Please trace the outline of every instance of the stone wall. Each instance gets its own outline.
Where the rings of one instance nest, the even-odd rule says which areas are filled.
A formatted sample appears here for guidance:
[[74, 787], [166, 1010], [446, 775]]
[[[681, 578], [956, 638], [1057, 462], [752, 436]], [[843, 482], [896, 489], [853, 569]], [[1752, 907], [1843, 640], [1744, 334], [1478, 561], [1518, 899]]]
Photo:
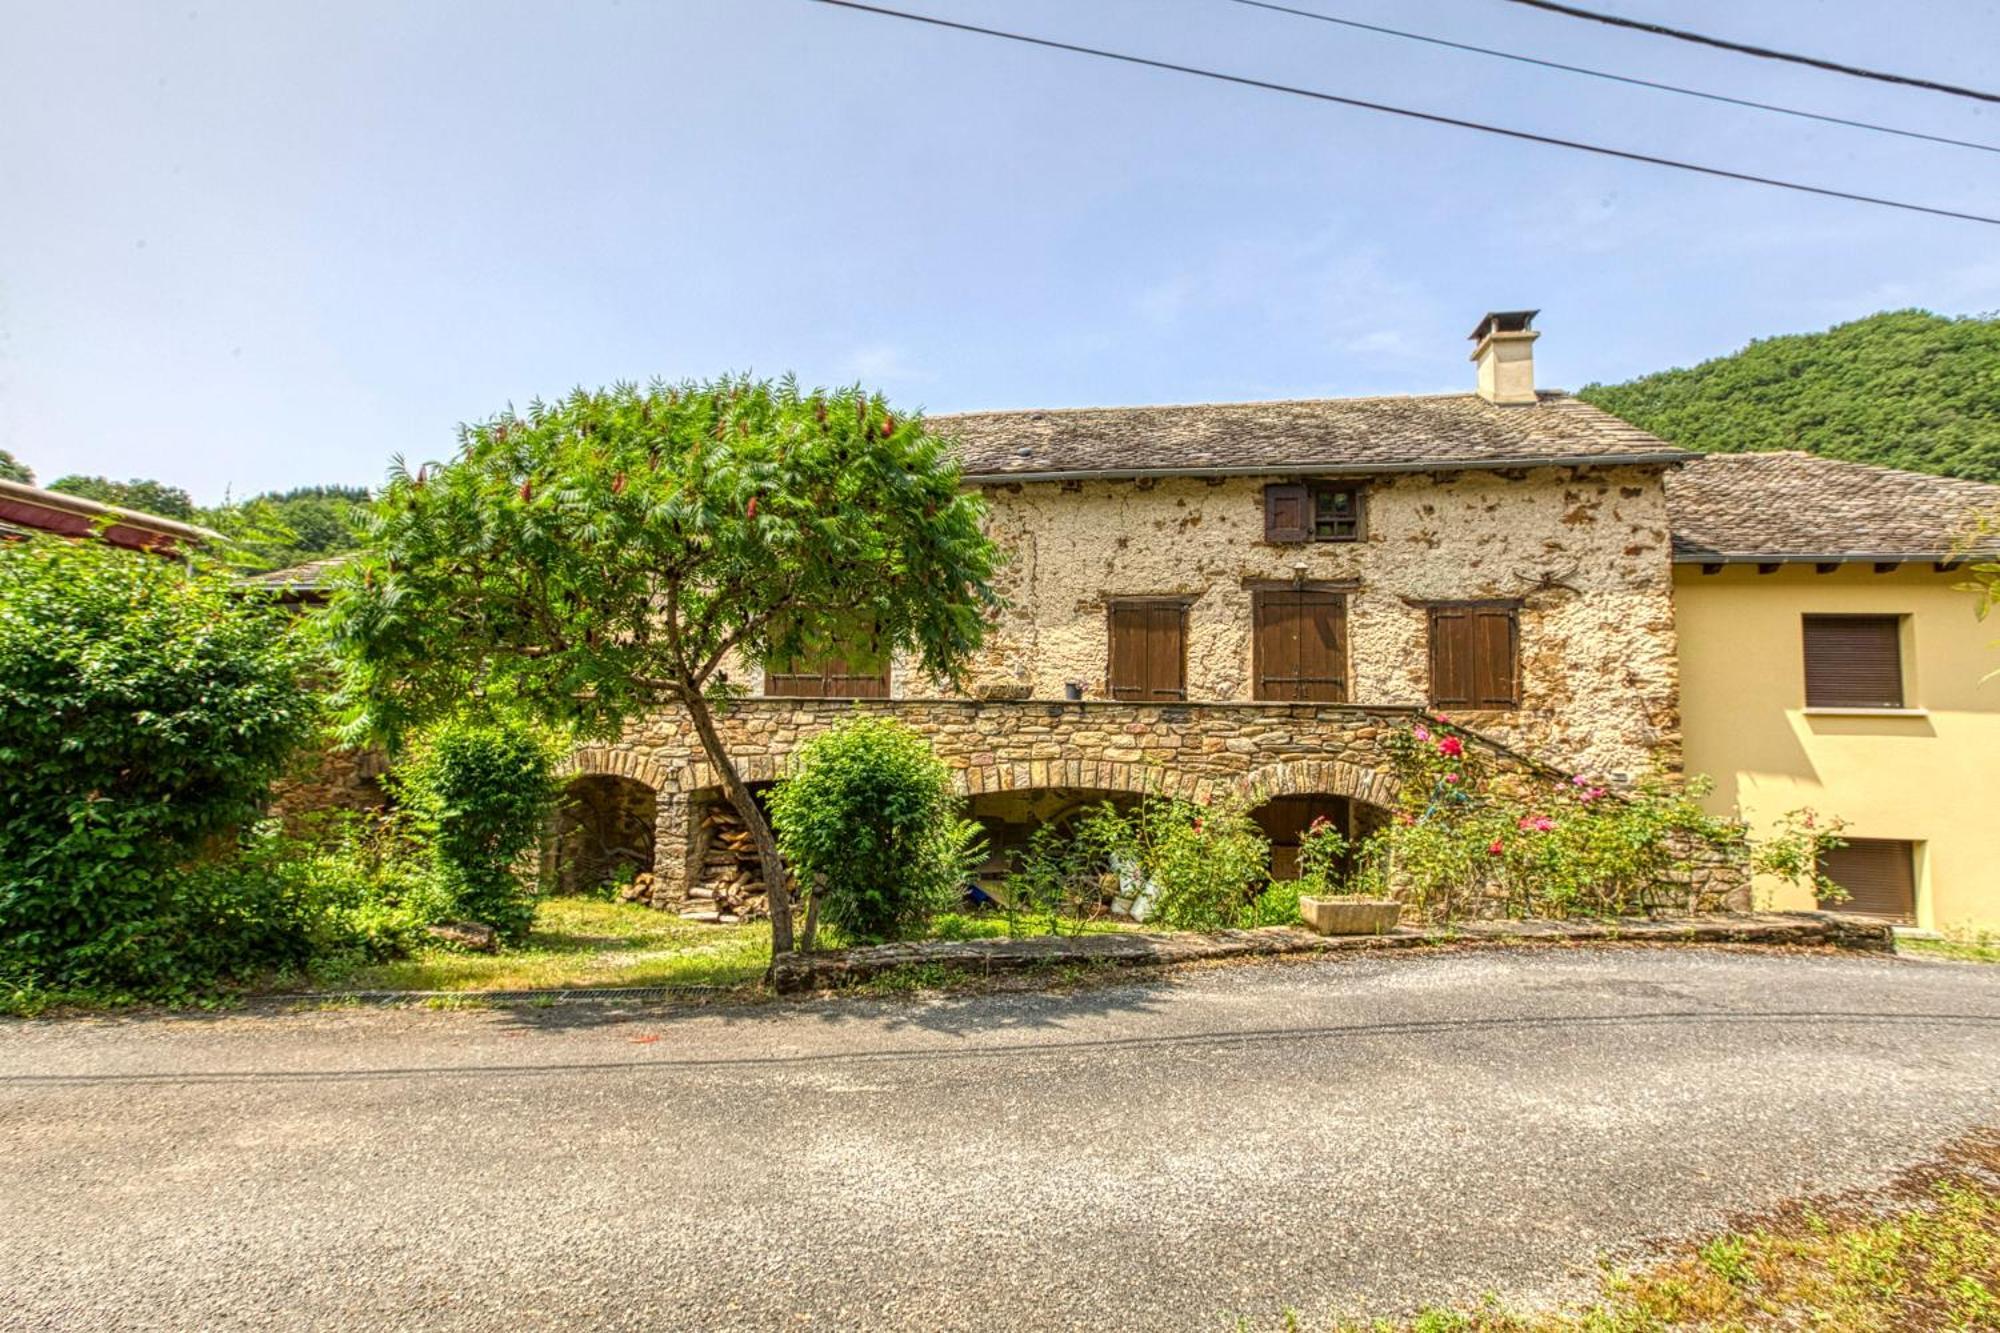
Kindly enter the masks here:
[[1012, 555], [1002, 588], [1011, 603], [974, 671], [974, 691], [1016, 689], [1037, 700], [1062, 698], [1066, 682], [1081, 682], [1088, 698], [1104, 697], [1108, 650], [1106, 599], [1153, 594], [1189, 597], [1187, 690], [1191, 701], [1246, 701], [1253, 696], [1250, 580], [1304, 579], [1356, 584], [1348, 605], [1350, 701], [1363, 706], [1428, 704], [1428, 602], [1481, 599], [1520, 599], [1521, 708], [1463, 715], [1465, 725], [1566, 770], [1635, 779], [1653, 765], [1679, 768], [1679, 730], [1669, 535], [1659, 468], [1630, 467], [1391, 475], [1368, 479], [1365, 541], [1274, 545], [1263, 540], [1263, 485], [1279, 477], [1022, 484], [988, 487], [990, 531]]
[[[1234, 793], [1334, 795], [1385, 808], [1395, 800], [1396, 788], [1383, 742], [1420, 713], [1417, 709], [1274, 704], [1166, 704], [953, 700], [851, 701], [752, 699], [740, 701], [717, 719], [720, 735], [747, 782], [767, 782], [781, 776], [798, 746], [840, 719], [859, 713], [892, 716], [926, 735], [966, 795], [1053, 788], [1176, 795], [1192, 799]], [[703, 758], [684, 712], [663, 709], [613, 745], [584, 747], [568, 761], [572, 772], [613, 774], [638, 780], [658, 793], [654, 874], [668, 896], [687, 882], [696, 848], [690, 833], [702, 802], [719, 797], [719, 778]], [[1492, 753], [1501, 770], [1525, 771], [1530, 761], [1497, 746]]]

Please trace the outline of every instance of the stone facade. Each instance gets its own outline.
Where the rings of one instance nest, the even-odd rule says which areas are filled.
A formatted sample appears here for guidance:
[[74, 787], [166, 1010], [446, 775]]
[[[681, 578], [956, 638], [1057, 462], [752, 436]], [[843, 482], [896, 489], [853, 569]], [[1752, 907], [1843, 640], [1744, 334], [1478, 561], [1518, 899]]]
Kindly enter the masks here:
[[[892, 665], [890, 701], [847, 702], [751, 698], [734, 705], [721, 724], [725, 742], [752, 784], [777, 778], [798, 743], [855, 708], [889, 713], [927, 735], [972, 797], [1019, 791], [1317, 794], [1380, 809], [1395, 796], [1379, 743], [1386, 729], [1429, 707], [1429, 605], [1490, 599], [1518, 604], [1520, 707], [1454, 715], [1511, 762], [1588, 773], [1618, 786], [1656, 767], [1678, 771], [1680, 745], [1669, 532], [1659, 465], [1625, 464], [1383, 474], [1365, 479], [1365, 538], [1351, 543], [1266, 541], [1263, 488], [1288, 476], [997, 483], [984, 486], [991, 534], [1009, 555], [997, 586], [1007, 602], [969, 676], [969, 697], [953, 697], [900, 662]], [[1346, 595], [1348, 705], [1254, 703], [1252, 586], [1293, 580], [1341, 588]], [[654, 876], [669, 899], [685, 885], [700, 850], [691, 832], [720, 789], [684, 717], [665, 712], [632, 729], [621, 744], [579, 752], [575, 771], [630, 776], [658, 792]], [[1107, 700], [1109, 602], [1120, 597], [1173, 597], [1186, 601], [1186, 705], [1125, 704]], [[740, 661], [729, 668], [735, 681], [761, 682], [761, 674]]]
[[[1380, 808], [1393, 803], [1396, 787], [1384, 743], [1390, 733], [1421, 714], [1415, 709], [1245, 703], [1172, 705], [1089, 701], [873, 700], [743, 700], [718, 717], [720, 736], [748, 783], [765, 783], [780, 777], [798, 746], [843, 718], [862, 713], [893, 716], [925, 734], [955, 774], [958, 790], [974, 798], [998, 793], [1055, 789], [1121, 794], [1159, 793], [1197, 799], [1235, 793], [1263, 797], [1321, 793]], [[665, 898], [683, 888], [699, 850], [691, 834], [706, 803], [723, 799], [718, 776], [703, 758], [686, 716], [675, 710], [655, 715], [615, 745], [583, 747], [568, 762], [576, 775], [608, 774], [637, 780], [657, 792], [654, 874]], [[1488, 747], [1501, 769], [1528, 769], [1529, 761], [1501, 747]]]
[[[991, 532], [1013, 557], [1000, 587], [1011, 603], [976, 666], [974, 692], [1055, 700], [1075, 681], [1089, 698], [1104, 698], [1108, 654], [1107, 599], [1154, 595], [1188, 597], [1187, 685], [1190, 702], [1249, 701], [1253, 696], [1251, 582], [1294, 579], [1348, 585], [1349, 700], [1364, 706], [1425, 706], [1428, 701], [1427, 603], [1488, 599], [1520, 600], [1521, 698], [1519, 709], [1465, 715], [1455, 720], [1557, 767], [1615, 779], [1679, 765], [1679, 728], [1669, 529], [1658, 466], [1387, 475], [1367, 480], [1365, 540], [1274, 544], [1263, 540], [1263, 485], [1286, 477], [1018, 484], [987, 487]], [[934, 692], [898, 671], [898, 692]]]

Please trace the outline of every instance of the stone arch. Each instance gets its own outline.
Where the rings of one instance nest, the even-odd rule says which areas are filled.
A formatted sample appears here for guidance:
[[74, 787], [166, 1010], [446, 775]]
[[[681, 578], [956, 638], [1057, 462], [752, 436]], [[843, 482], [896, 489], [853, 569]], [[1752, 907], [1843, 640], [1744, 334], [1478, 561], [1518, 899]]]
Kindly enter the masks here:
[[659, 797], [657, 788], [637, 778], [617, 773], [573, 773], [556, 804], [549, 830], [551, 886], [558, 894], [590, 893], [608, 883], [623, 882], [655, 869]]
[[974, 796], [1040, 789], [1082, 789], [1138, 795], [1156, 794], [1194, 799], [1218, 795], [1230, 788], [1228, 780], [1144, 763], [1078, 760], [1040, 760], [1013, 762], [995, 761], [971, 764], [955, 772], [954, 785], [961, 795]]
[[1388, 774], [1356, 764], [1334, 760], [1292, 760], [1261, 767], [1235, 781], [1230, 788], [1237, 794], [1259, 799], [1287, 795], [1324, 795], [1339, 796], [1384, 809], [1392, 808], [1400, 790], [1399, 784]]
[[657, 761], [630, 749], [608, 746], [585, 746], [576, 750], [556, 768], [558, 776], [605, 776], [627, 778], [642, 783], [657, 793], [674, 788], [668, 769]]
[[[758, 755], [733, 756], [740, 778], [748, 785], [768, 784], [783, 776], [789, 765], [789, 756]], [[692, 794], [710, 790], [721, 792], [724, 785], [720, 775], [707, 760], [697, 758], [689, 761], [683, 771], [679, 790]]]

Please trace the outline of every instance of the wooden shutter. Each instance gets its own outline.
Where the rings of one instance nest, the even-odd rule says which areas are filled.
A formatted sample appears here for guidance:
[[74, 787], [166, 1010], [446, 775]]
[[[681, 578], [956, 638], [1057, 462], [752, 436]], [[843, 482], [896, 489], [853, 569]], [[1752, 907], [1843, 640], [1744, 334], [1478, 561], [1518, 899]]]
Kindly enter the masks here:
[[1901, 840], [1853, 838], [1844, 847], [1825, 852], [1820, 869], [1851, 896], [1839, 901], [1820, 900], [1823, 909], [1909, 921], [1915, 919], [1914, 844]]
[[890, 698], [890, 666], [886, 659], [871, 670], [863, 654], [845, 653], [827, 657], [817, 662], [787, 662], [785, 670], [767, 669], [764, 692], [767, 697], [843, 698]]
[[1437, 708], [1504, 709], [1518, 706], [1518, 631], [1516, 611], [1512, 607], [1449, 605], [1430, 608], [1431, 703]]
[[1310, 590], [1266, 589], [1253, 592], [1255, 698], [1262, 700], [1324, 702], [1346, 701], [1346, 655], [1345, 598], [1337, 593]]
[[1900, 708], [1904, 706], [1900, 617], [1893, 615], [1805, 615], [1803, 621], [1806, 702], [1809, 707], [1860, 708]]
[[1277, 543], [1297, 543], [1311, 540], [1313, 533], [1313, 498], [1310, 488], [1302, 484], [1271, 484], [1264, 487], [1265, 523], [1265, 541]]
[[1109, 614], [1110, 641], [1108, 682], [1111, 698], [1140, 701], [1185, 699], [1185, 606], [1178, 602], [1121, 602], [1112, 604]]

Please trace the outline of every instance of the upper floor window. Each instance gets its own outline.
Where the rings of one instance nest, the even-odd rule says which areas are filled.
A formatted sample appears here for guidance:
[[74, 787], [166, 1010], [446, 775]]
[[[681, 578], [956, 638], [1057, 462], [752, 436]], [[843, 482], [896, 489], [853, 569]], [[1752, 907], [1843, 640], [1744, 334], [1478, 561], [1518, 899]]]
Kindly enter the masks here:
[[1519, 656], [1517, 608], [1511, 604], [1467, 603], [1432, 606], [1429, 617], [1431, 702], [1434, 707], [1468, 709], [1510, 709], [1519, 705]]
[[1265, 486], [1265, 541], [1291, 543], [1311, 541], [1358, 542], [1364, 534], [1364, 494], [1361, 485], [1286, 483]]
[[1109, 606], [1109, 641], [1108, 688], [1112, 699], [1140, 701], [1180, 701], [1186, 699], [1186, 605], [1183, 600], [1117, 600]]
[[1254, 630], [1253, 646], [1255, 699], [1278, 701], [1343, 702], [1347, 699], [1345, 598], [1341, 593], [1307, 588], [1268, 587], [1252, 591]]
[[845, 698], [890, 698], [890, 665], [887, 659], [859, 650], [824, 655], [816, 659], [775, 662], [766, 669], [763, 693], [768, 697]]
[[1807, 706], [1823, 708], [1896, 709], [1906, 706], [1902, 662], [1902, 617], [1895, 615], [1808, 614], [1803, 617], [1804, 664]]

